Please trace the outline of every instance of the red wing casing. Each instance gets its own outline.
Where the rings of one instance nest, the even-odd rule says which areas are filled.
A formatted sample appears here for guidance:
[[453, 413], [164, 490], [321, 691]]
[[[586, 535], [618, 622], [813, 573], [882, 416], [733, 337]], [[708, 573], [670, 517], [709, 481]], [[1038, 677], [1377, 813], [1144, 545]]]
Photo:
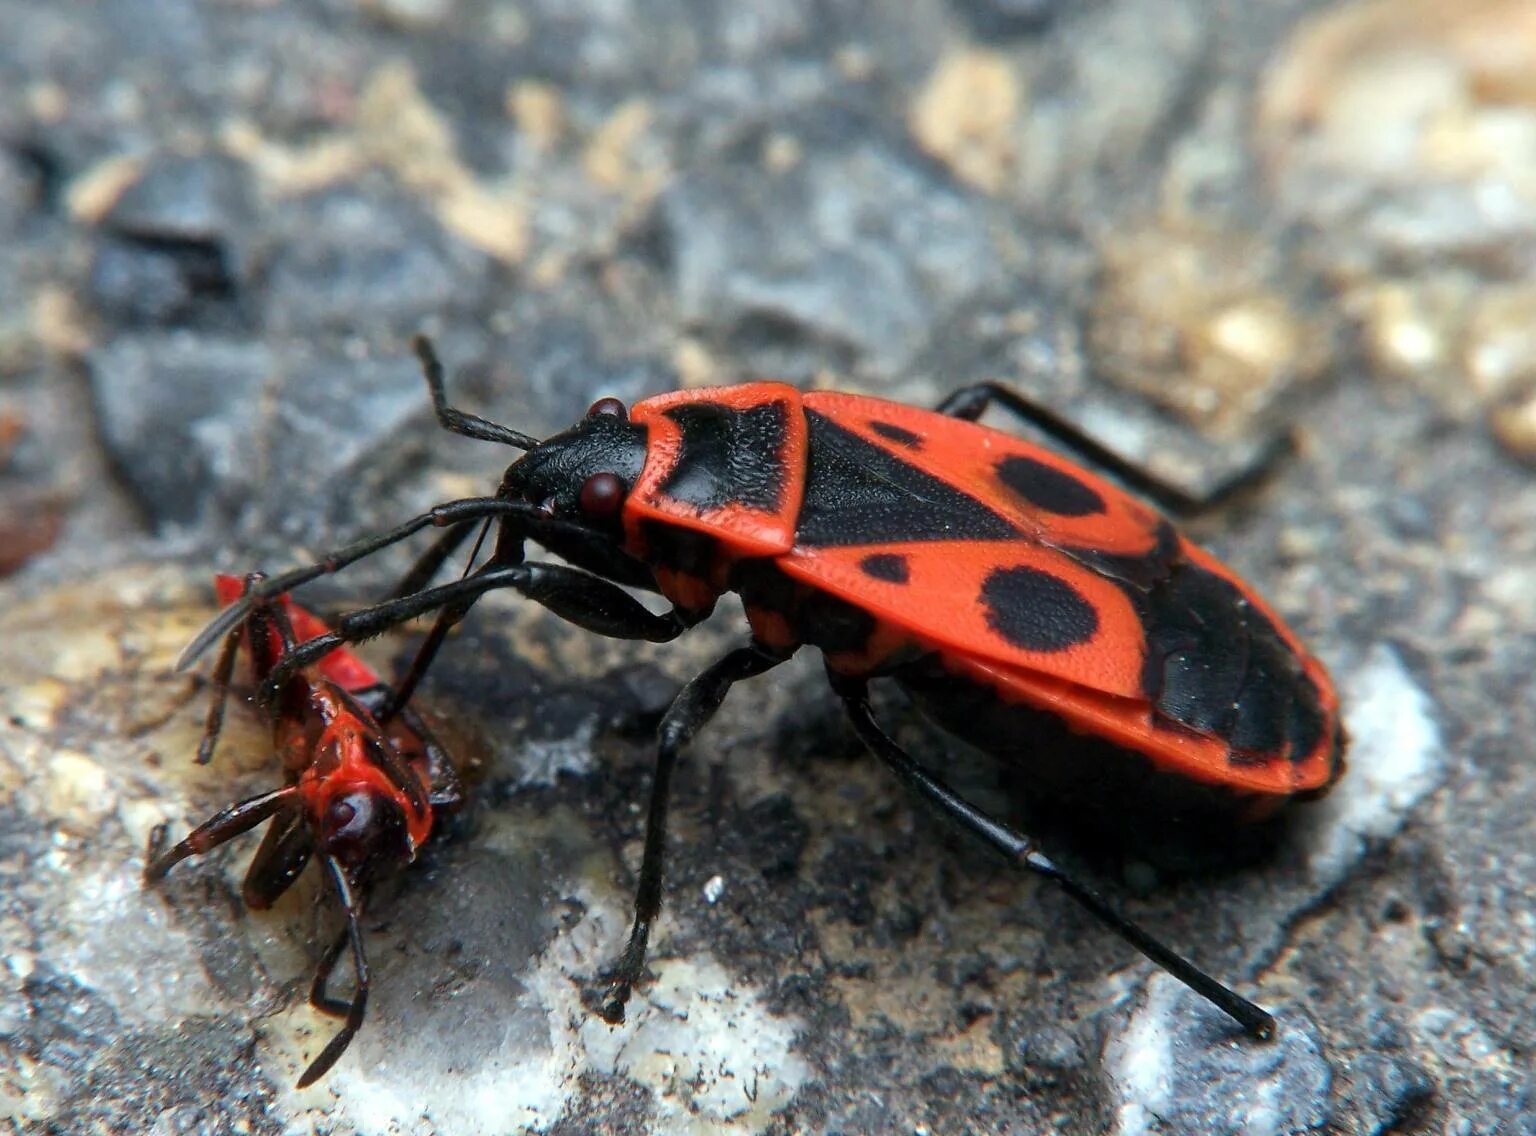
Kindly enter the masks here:
[[1076, 728], [1147, 754], [1185, 775], [1263, 794], [1285, 795], [1326, 786], [1338, 775], [1340, 742], [1335, 694], [1323, 668], [1253, 591], [1144, 503], [1052, 452], [974, 423], [868, 397], [816, 392], [802, 397], [808, 423], [809, 457], [795, 547], [776, 561], [789, 577], [861, 608], [1004, 697], [1060, 715]]

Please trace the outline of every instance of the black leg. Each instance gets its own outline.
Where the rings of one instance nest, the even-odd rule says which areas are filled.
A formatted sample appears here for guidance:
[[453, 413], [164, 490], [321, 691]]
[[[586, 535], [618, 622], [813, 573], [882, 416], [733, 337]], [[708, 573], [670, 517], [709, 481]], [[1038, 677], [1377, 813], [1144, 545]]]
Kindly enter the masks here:
[[623, 952], [606, 974], [610, 984], [598, 1012], [611, 1024], [620, 1024], [633, 987], [643, 977], [649, 934], [661, 904], [670, 782], [680, 751], [715, 714], [734, 683], [763, 673], [785, 661], [788, 656], [772, 654], [755, 645], [733, 650], [685, 686], [672, 703], [659, 726], [657, 756], [648, 812], [643, 857], [639, 876], [632, 929]]
[[[442, 608], [427, 637], [419, 647], [405, 675], [381, 703], [375, 718], [382, 724], [389, 722], [407, 705], [452, 629], [468, 611], [468, 605]], [[397, 586], [391, 597], [397, 599], [423, 590], [448, 556], [462, 541], [469, 530], [468, 521], [447, 533], [453, 540], [445, 538], [436, 542]], [[479, 534], [469, 556], [464, 575], [469, 575], [491, 524], [488, 520], [481, 522]], [[518, 554], [508, 562], [522, 562], [521, 547], [519, 542]], [[516, 542], [516, 537], [509, 533], [511, 539]]]
[[428, 634], [418, 648], [404, 676], [391, 690], [381, 705], [376, 718], [381, 724], [388, 723], [407, 705], [453, 627], [460, 622], [469, 609], [467, 605], [453, 605], [441, 609]]
[[529, 450], [538, 444], [538, 440], [475, 415], [460, 411], [447, 404], [443, 369], [428, 338], [417, 334], [412, 341], [412, 346], [419, 360], [430, 391], [437, 419], [444, 429], [463, 436], [508, 445], [521, 450]]
[[[221, 734], [231, 678], [242, 636], [248, 636], [253, 672], [260, 676], [271, 664], [266, 639], [266, 626], [261, 616], [270, 615], [267, 607], [254, 608], [245, 623], [229, 631], [216, 662], [211, 680], [212, 697], [195, 761], [202, 766], [210, 762]], [[251, 573], [245, 577], [242, 598], [263, 579], [261, 573]], [[284, 616], [278, 626], [287, 635], [283, 640], [285, 648], [292, 645], [292, 630]]]
[[1278, 460], [1292, 451], [1295, 442], [1287, 432], [1268, 446], [1256, 462], [1210, 492], [1197, 497], [1166, 482], [1121, 457], [1050, 410], [997, 382], [985, 382], [957, 390], [936, 407], [939, 413], [975, 422], [994, 402], [1092, 464], [1102, 468], [1123, 483], [1173, 514], [1189, 515], [1217, 508], [1265, 478]]
[[[326, 866], [346, 914], [346, 942], [350, 945], [355, 978], [353, 996], [341, 1012], [345, 1018], [343, 1026], [305, 1070], [297, 1083], [298, 1089], [306, 1088], [322, 1077], [342, 1055], [363, 1023], [366, 1011], [370, 976], [361, 934], [361, 897], [347, 877], [345, 870], [334, 857], [327, 857]], [[324, 981], [318, 973], [317, 979], [323, 995]], [[326, 1003], [334, 1001], [325, 995]], [[328, 967], [324, 972], [326, 978], [329, 974]]]
[[296, 795], [292, 801], [272, 817], [242, 882], [242, 898], [250, 909], [260, 911], [269, 910], [303, 873], [315, 849], [315, 838], [308, 821], [301, 796]]
[[503, 566], [492, 563], [478, 573], [464, 579], [347, 614], [335, 621], [333, 632], [307, 641], [286, 654], [263, 685], [259, 696], [265, 705], [274, 706], [274, 696], [288, 677], [345, 644], [366, 640], [428, 611], [461, 605], [466, 608], [487, 591], [512, 587], [574, 625], [608, 637], [659, 642], [671, 641], [692, 623], [681, 612], [652, 613], [621, 588], [601, 578], [567, 566], [535, 562]]
[[430, 545], [396, 586], [390, 598], [397, 598], [417, 592], [427, 587], [438, 571], [475, 529], [475, 522], [471, 520], [453, 525]]
[[198, 765], [205, 765], [210, 762], [221, 734], [231, 678], [243, 629], [237, 626], [226, 634], [224, 643], [217, 658], [211, 678], [212, 697], [195, 760]]
[[1065, 893], [1156, 964], [1229, 1015], [1251, 1035], [1263, 1040], [1273, 1036], [1275, 1025], [1272, 1015], [1217, 981], [1112, 908], [1100, 895], [1071, 877], [1040, 852], [1033, 840], [978, 810], [929, 773], [884, 733], [870, 712], [865, 682], [833, 676], [833, 683], [861, 740], [907, 785], [961, 827], [977, 836], [1018, 864], [1055, 882]]
[[346, 949], [350, 940], [349, 931], [344, 927], [334, 939], [318, 965], [313, 979], [309, 996], [309, 1003], [318, 1011], [334, 1018], [345, 1018], [350, 1011], [351, 1005], [350, 1001], [333, 997], [328, 992], [328, 982], [341, 955]]
[[178, 659], [177, 668], [184, 669], [231, 630], [243, 622], [261, 602], [310, 582], [324, 575], [333, 574], [354, 563], [430, 527], [449, 527], [462, 522], [497, 517], [543, 518], [536, 506], [529, 503], [481, 497], [463, 499], [439, 505], [381, 534], [365, 538], [329, 553], [313, 564], [268, 577], [252, 588], [238, 601], [226, 608], [198, 634]]
[[198, 826], [176, 845], [166, 849], [166, 825], [159, 825], [151, 832], [143, 878], [147, 884], [157, 882], [176, 864], [187, 858], [202, 854], [263, 822], [297, 797], [298, 791], [293, 785], [253, 797], [225, 808]]

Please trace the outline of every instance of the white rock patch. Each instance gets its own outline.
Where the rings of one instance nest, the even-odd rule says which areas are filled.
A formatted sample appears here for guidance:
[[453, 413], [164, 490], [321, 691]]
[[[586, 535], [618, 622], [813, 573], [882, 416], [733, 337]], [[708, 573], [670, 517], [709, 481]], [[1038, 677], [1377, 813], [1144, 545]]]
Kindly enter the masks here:
[[1369, 841], [1386, 839], [1399, 831], [1412, 809], [1443, 781], [1447, 761], [1431, 700], [1389, 646], [1376, 646], [1363, 666], [1351, 676], [1341, 694], [1350, 740], [1346, 773], [1326, 799], [1302, 811], [1301, 823], [1308, 829], [1309, 869], [1316, 883], [1328, 888], [1339, 882], [1364, 853]]
[[806, 1064], [790, 1050], [802, 1023], [767, 1013], [759, 992], [738, 982], [710, 955], [651, 960], [655, 979], [629, 1003], [627, 1023], [615, 1029], [582, 1005], [579, 979], [590, 980], [619, 948], [628, 929], [627, 911], [587, 893], [585, 918], [558, 936], [522, 977], [527, 991], [515, 1006], [501, 1007], [507, 1023], [502, 1042], [469, 1067], [436, 1074], [428, 1084], [407, 1069], [362, 1068], [344, 1059], [318, 1088], [294, 1096], [295, 1117], [331, 1098], [326, 1114], [339, 1131], [444, 1136], [497, 1136], [520, 1131], [540, 1132], [555, 1124], [578, 1091], [582, 1073], [623, 1074], [654, 1095], [656, 1134], [718, 1133], [744, 1136], [762, 1130], [810, 1076]]

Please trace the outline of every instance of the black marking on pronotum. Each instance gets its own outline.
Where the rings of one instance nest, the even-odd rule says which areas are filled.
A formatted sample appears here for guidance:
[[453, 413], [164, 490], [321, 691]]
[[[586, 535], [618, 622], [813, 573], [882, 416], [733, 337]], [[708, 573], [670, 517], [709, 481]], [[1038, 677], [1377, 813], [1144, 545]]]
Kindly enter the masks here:
[[1010, 644], [1027, 651], [1045, 653], [1064, 650], [1090, 641], [1098, 630], [1099, 620], [1093, 606], [1066, 581], [1048, 572], [1025, 565], [993, 570], [983, 583], [980, 594], [988, 625]]
[[888, 440], [912, 450], [920, 450], [924, 444], [922, 436], [898, 425], [875, 419], [870, 419], [868, 425], [873, 432]]
[[787, 409], [785, 402], [772, 402], [740, 411], [708, 403], [681, 405], [664, 412], [682, 428], [682, 445], [678, 459], [659, 489], [668, 496], [707, 511], [735, 503], [758, 511], [777, 512], [781, 506], [786, 481], [783, 454], [788, 432]]
[[809, 451], [804, 497], [796, 535], [799, 545], [819, 547], [943, 540], [997, 541], [1018, 539], [1021, 535], [1015, 526], [974, 499], [817, 413], [808, 409]]
[[1063, 517], [1081, 517], [1104, 513], [1107, 506], [1102, 496], [1094, 489], [1073, 475], [1029, 457], [1015, 455], [1004, 458], [996, 467], [997, 475], [1004, 485], [1037, 508]]
[[881, 581], [898, 584], [906, 584], [910, 578], [910, 566], [907, 556], [893, 553], [878, 553], [869, 555], [860, 560], [859, 567], [866, 575]]

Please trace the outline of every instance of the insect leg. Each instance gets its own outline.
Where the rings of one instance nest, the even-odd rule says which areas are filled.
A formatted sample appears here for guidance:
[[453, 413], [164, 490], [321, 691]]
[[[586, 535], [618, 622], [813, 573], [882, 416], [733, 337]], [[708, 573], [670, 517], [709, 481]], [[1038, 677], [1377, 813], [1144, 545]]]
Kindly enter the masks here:
[[1091, 464], [1104, 470], [1133, 490], [1153, 501], [1168, 512], [1185, 516], [1216, 508], [1265, 479], [1277, 461], [1294, 450], [1294, 440], [1288, 432], [1271, 442], [1253, 463], [1207, 493], [1194, 495], [1167, 482], [1123, 458], [1051, 410], [997, 382], [987, 381], [957, 390], [938, 404], [938, 413], [976, 422], [994, 403]]
[[207, 765], [211, 760], [222, 730], [230, 683], [236, 660], [242, 628], [238, 625], [227, 633], [214, 667], [211, 679], [212, 697], [195, 760], [198, 765]]
[[734, 682], [761, 674], [787, 660], [787, 655], [770, 653], [756, 644], [731, 651], [685, 686], [672, 703], [659, 726], [656, 764], [651, 790], [643, 856], [639, 876], [632, 929], [619, 959], [605, 972], [610, 984], [598, 1012], [611, 1024], [623, 1023], [625, 1006], [637, 981], [643, 976], [650, 929], [660, 910], [661, 901], [670, 782], [680, 751], [716, 713]]
[[469, 610], [469, 603], [442, 607], [430, 631], [418, 648], [405, 675], [389, 692], [380, 705], [375, 719], [381, 724], [387, 724], [407, 705], [448, 635]]
[[200, 632], [178, 658], [177, 669], [184, 669], [230, 630], [242, 623], [261, 602], [326, 575], [335, 573], [355, 562], [403, 540], [428, 527], [447, 527], [466, 521], [501, 516], [528, 515], [537, 510], [528, 503], [481, 497], [462, 499], [442, 504], [383, 533], [362, 539], [327, 554], [315, 563], [265, 578], [237, 601], [226, 608]]
[[349, 942], [349, 931], [344, 927], [334, 939], [318, 965], [313, 979], [308, 1001], [316, 1010], [334, 1018], [345, 1018], [350, 1010], [350, 1002], [330, 995], [327, 988], [329, 979], [336, 965]]
[[143, 875], [146, 884], [158, 881], [176, 864], [187, 858], [202, 854], [263, 822], [296, 797], [298, 793], [297, 787], [287, 786], [228, 806], [194, 829], [176, 845], [166, 848], [167, 825], [157, 825], [151, 832], [146, 854], [146, 863]]
[[507, 587], [518, 591], [574, 625], [608, 637], [659, 642], [671, 641], [691, 625], [690, 618], [679, 612], [652, 613], [620, 587], [587, 572], [566, 566], [537, 562], [500, 566], [493, 562], [474, 575], [412, 595], [388, 601], [344, 615], [335, 621], [333, 631], [300, 644], [277, 664], [259, 693], [264, 703], [271, 705], [273, 696], [290, 674], [315, 662], [344, 644], [363, 641], [428, 611], [459, 605], [466, 608], [488, 591]]
[[[334, 857], [326, 857], [330, 877], [346, 913], [345, 942], [350, 945], [355, 979], [353, 996], [341, 1012], [345, 1015], [344, 1024], [307, 1068], [297, 1082], [298, 1089], [306, 1088], [322, 1077], [339, 1059], [363, 1024], [369, 991], [369, 969], [362, 941], [361, 926], [362, 899], [347, 877], [346, 871]], [[323, 991], [323, 977], [317, 973], [317, 979]], [[329, 967], [323, 972], [328, 977]]]
[[860, 739], [909, 787], [953, 821], [1027, 869], [1055, 882], [1067, 895], [1156, 964], [1230, 1016], [1251, 1035], [1262, 1040], [1274, 1036], [1275, 1022], [1269, 1013], [1228, 988], [1118, 912], [1097, 893], [1072, 877], [1041, 853], [1033, 840], [976, 808], [928, 772], [885, 733], [872, 716], [865, 681], [830, 676]]
[[394, 589], [391, 599], [418, 592], [427, 586], [442, 566], [474, 531], [476, 522], [472, 519], [453, 524], [426, 549]]
[[292, 802], [273, 817], [252, 860], [242, 883], [242, 898], [251, 910], [268, 910], [286, 892], [304, 871], [314, 850], [315, 842], [300, 799], [296, 797]]

